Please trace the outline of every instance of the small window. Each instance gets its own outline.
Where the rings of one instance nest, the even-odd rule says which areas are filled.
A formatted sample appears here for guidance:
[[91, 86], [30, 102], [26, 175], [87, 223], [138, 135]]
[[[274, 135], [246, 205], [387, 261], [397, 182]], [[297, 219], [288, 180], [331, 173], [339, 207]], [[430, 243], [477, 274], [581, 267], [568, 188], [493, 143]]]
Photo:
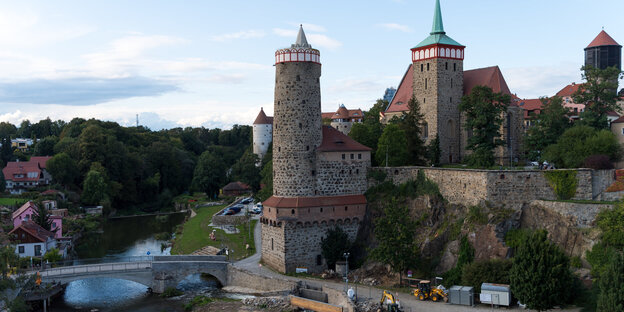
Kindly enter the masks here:
[[25, 247], [23, 246], [19, 246], [18, 248], [18, 252], [21, 254], [25, 253]]
[[291, 215], [294, 215], [295, 214], [295, 210], [293, 209], [291, 209]]
[[312, 176], [315, 176], [315, 170], [312, 170], [311, 173]]
[[281, 152], [281, 147], [278, 147], [278, 152]]
[[421, 64], [421, 72], [425, 71], [424, 70], [424, 64]]
[[320, 211], [321, 212], [323, 212], [323, 208], [321, 206]]
[[359, 174], [359, 169], [356, 169], [356, 174]]
[[431, 64], [427, 63], [427, 71], [431, 70], [430, 69], [430, 65]]
[[348, 211], [348, 206], [345, 206], [344, 209], [346, 211]]
[[297, 75], [296, 77], [296, 81], [300, 81], [300, 75]]
[[321, 264], [322, 266], [322, 257], [321, 255], [317, 255], [316, 260], [316, 264], [320, 266]]
[[448, 62], [446, 62], [445, 65], [445, 69], [448, 70]]
[[306, 146], [306, 151], [309, 151], [309, 146]]
[[354, 159], [354, 154], [350, 154], [350, 159]]
[[344, 154], [342, 154], [342, 158], [343, 160], [346, 159], [346, 155]]
[[302, 123], [299, 123], [299, 128], [302, 129]]
[[451, 96], [449, 99], [449, 103], [452, 103], [453, 101]]
[[271, 250], [274, 250], [274, 240], [275, 239], [271, 238]]
[[426, 98], [423, 98], [423, 103], [426, 103]]
[[358, 154], [358, 159], [362, 159], [362, 154]]
[[624, 128], [622, 128], [622, 133], [624, 136]]
[[428, 87], [428, 81], [426, 77], [425, 79], [425, 89], [429, 88]]
[[454, 63], [453, 66], [453, 70], [456, 71], [456, 63]]

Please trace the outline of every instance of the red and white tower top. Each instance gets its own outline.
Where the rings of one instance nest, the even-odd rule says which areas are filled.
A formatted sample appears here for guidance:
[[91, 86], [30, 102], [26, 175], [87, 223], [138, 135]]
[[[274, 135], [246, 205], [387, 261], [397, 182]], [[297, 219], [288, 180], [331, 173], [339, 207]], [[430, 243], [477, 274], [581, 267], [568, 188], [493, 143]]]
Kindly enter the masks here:
[[448, 36], [444, 30], [440, 5], [440, 1], [436, 0], [432, 30], [430, 36], [411, 49], [413, 62], [426, 60], [433, 58], [444, 58], [460, 60], [464, 60], [464, 50], [465, 46], [462, 45]]
[[280, 49], [275, 52], [275, 63], [300, 62], [309, 62], [316, 63], [320, 64], [320, 54], [319, 50], [313, 48], [308, 43], [301, 24], [299, 31], [295, 44], [292, 44], [290, 48]]

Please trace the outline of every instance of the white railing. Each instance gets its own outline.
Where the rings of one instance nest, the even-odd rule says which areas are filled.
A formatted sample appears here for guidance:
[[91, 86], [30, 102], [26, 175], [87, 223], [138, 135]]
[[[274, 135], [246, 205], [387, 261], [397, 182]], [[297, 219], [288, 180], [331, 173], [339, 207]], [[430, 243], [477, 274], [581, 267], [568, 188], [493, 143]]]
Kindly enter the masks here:
[[142, 261], [140, 262], [109, 263], [86, 265], [81, 265], [69, 267], [53, 268], [40, 272], [42, 277], [61, 277], [69, 275], [78, 275], [98, 273], [106, 273], [130, 271], [152, 269], [152, 261]]

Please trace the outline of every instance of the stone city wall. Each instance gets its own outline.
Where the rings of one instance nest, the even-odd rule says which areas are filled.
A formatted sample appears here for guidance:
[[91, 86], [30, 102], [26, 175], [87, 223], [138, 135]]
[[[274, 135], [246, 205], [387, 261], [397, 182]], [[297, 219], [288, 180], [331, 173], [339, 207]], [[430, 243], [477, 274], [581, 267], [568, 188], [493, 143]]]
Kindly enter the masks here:
[[370, 152], [360, 152], [331, 152], [319, 153], [317, 164], [317, 180], [318, 196], [358, 195], [365, 193], [367, 189], [367, 178], [366, 180], [367, 169], [370, 165]]
[[[470, 205], [479, 205], [488, 202], [495, 205], [505, 205], [512, 208], [519, 209], [525, 204], [537, 199], [556, 200], [555, 195], [544, 175], [544, 171], [532, 170], [482, 170], [420, 167], [378, 167], [370, 169], [387, 173], [387, 179], [391, 179], [396, 185], [415, 178], [419, 170], [423, 170], [427, 177], [438, 184], [441, 194], [451, 203]], [[573, 199], [586, 200], [596, 199], [613, 180], [613, 170], [596, 171], [589, 169], [577, 169], [577, 192]], [[375, 185], [376, 181], [370, 179], [369, 186]]]
[[229, 265], [228, 270], [227, 285], [248, 288], [264, 292], [288, 294], [294, 292], [297, 287], [297, 282], [285, 279], [265, 276], [255, 274], [246, 270]]
[[555, 212], [564, 217], [579, 228], [587, 228], [595, 226], [596, 219], [599, 213], [604, 210], [609, 210], [613, 209], [613, 205], [609, 204], [586, 204], [566, 202], [535, 200], [530, 203], [530, 205], [551, 211], [551, 212]]

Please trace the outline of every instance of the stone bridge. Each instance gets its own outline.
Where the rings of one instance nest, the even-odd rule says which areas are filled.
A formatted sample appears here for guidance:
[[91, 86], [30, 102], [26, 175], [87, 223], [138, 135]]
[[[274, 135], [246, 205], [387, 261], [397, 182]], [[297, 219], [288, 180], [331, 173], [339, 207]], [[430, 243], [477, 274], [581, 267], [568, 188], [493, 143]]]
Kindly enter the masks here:
[[42, 282], [66, 284], [73, 281], [97, 277], [115, 278], [133, 281], [148, 286], [156, 293], [162, 293], [167, 287], [175, 287], [188, 275], [200, 273], [205, 273], [215, 277], [224, 287], [227, 283], [228, 265], [225, 256], [155, 256], [147, 257], [126, 258], [118, 262], [100, 263], [68, 266], [46, 269], [41, 272]]

